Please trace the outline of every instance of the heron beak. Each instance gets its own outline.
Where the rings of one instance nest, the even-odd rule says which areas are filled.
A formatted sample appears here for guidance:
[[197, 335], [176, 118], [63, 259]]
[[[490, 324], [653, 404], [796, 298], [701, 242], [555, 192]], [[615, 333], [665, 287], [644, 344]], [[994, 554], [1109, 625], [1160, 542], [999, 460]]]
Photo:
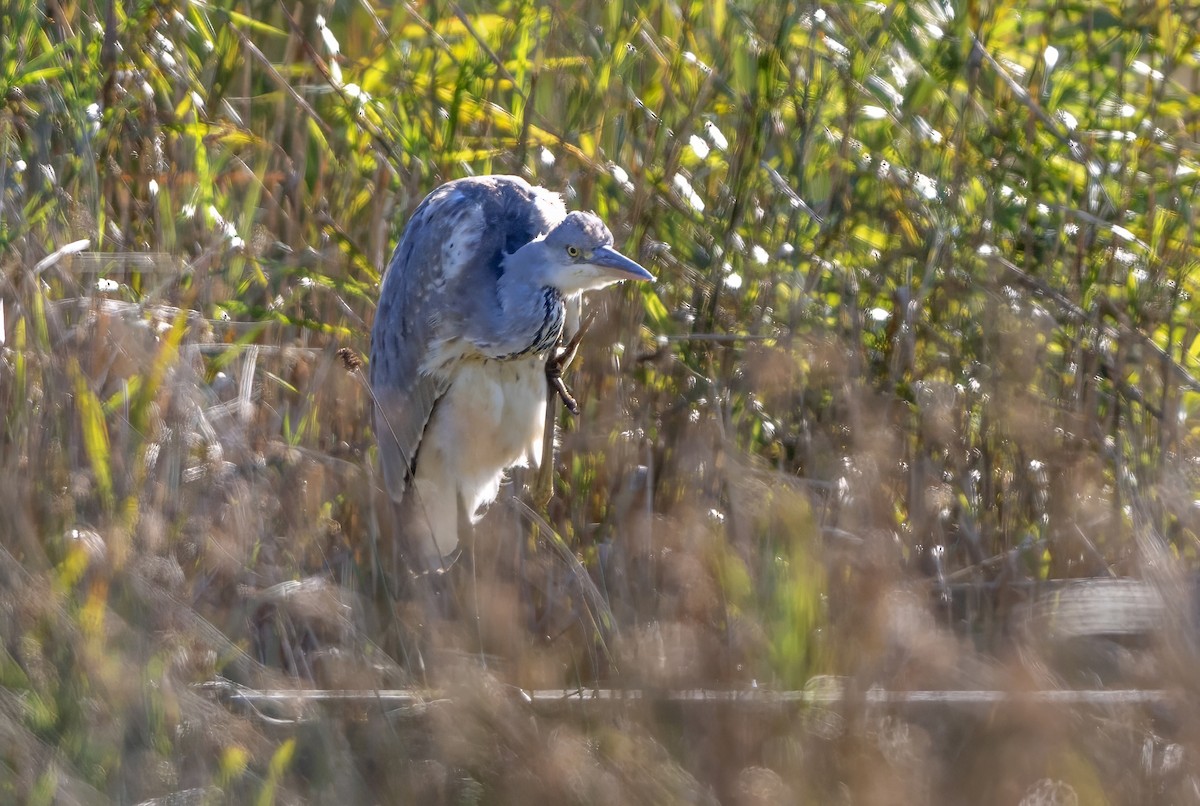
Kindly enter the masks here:
[[590, 264], [603, 270], [615, 280], [655, 281], [655, 277], [639, 264], [616, 251], [610, 247], [601, 246], [593, 250], [591, 255]]

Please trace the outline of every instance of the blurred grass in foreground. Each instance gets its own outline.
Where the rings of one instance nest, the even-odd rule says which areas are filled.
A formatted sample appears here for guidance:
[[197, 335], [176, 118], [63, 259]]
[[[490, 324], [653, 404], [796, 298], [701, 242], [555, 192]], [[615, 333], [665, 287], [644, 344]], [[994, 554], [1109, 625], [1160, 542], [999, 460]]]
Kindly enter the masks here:
[[[124, 5], [0, 2], [0, 396], [0, 798], [20, 802], [394, 800], [484, 802], [837, 802], [1134, 803], [1191, 801], [1198, 789], [1192, 586], [1200, 527], [1200, 322], [1194, 310], [1200, 123], [1200, 12], [1185, 3], [861, 3], [359, 4], [167, 3]], [[565, 425], [548, 519], [595, 581], [618, 631], [598, 650], [594, 612], [566, 564], [530, 539], [529, 520], [498, 504], [485, 522], [465, 594], [471, 617], [445, 631], [427, 669], [406, 652], [407, 614], [386, 596], [389, 523], [376, 498], [367, 392], [336, 351], [365, 352], [379, 273], [409, 212], [439, 181], [483, 171], [520, 173], [603, 215], [623, 247], [660, 275], [656, 286], [596, 295], [600, 316], [571, 379], [585, 412]], [[1135, 686], [1181, 690], [1179, 709], [1010, 707], [985, 715], [948, 709], [929, 719], [879, 707], [750, 711], [661, 706], [532, 718], [505, 686], [799, 687], [838, 674], [850, 690]], [[300, 724], [229, 709], [192, 685], [222, 676], [253, 687], [387, 688], [435, 682], [447, 699], [416, 722], [380, 711], [317, 711]], [[1102, 587], [1082, 611], [1151, 612], [1136, 629], [1069, 630], [1066, 578], [1139, 577], [1149, 585], [1125, 599]]]

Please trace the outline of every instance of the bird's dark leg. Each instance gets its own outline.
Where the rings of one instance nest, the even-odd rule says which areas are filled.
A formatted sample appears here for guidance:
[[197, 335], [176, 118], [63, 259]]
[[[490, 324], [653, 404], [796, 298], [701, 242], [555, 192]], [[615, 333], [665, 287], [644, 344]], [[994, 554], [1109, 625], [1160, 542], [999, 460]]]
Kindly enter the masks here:
[[589, 314], [581, 323], [579, 329], [566, 344], [556, 347], [547, 360], [545, 371], [549, 386], [542, 452], [538, 475], [532, 491], [535, 501], [544, 507], [553, 495], [553, 460], [557, 415], [553, 400], [556, 394], [573, 415], [579, 415], [579, 405], [562, 378], [563, 370], [575, 357], [582, 337], [594, 320], [595, 314]]
[[562, 378], [562, 366], [552, 361], [547, 363], [547, 377], [549, 381], [570, 413], [577, 416], [580, 412], [577, 400], [575, 399]]
[[546, 368], [547, 379], [571, 414], [578, 416], [580, 410], [578, 403], [569, 390], [562, 378], [563, 371], [575, 358], [582, 338], [595, 319], [595, 314], [591, 313], [582, 321], [578, 330], [564, 345], [556, 348], [547, 361]]

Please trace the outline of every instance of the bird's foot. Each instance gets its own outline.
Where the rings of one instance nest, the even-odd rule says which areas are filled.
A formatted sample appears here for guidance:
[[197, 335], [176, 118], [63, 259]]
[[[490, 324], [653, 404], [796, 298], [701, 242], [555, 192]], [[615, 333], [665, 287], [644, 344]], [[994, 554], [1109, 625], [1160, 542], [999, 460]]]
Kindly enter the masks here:
[[564, 369], [573, 361], [576, 355], [582, 338], [595, 319], [595, 313], [588, 315], [581, 323], [580, 327], [569, 341], [554, 351], [547, 361], [546, 368], [546, 374], [548, 381], [557, 393], [565, 406], [572, 415], [578, 416], [580, 410], [578, 402], [564, 382], [562, 377]]
[[566, 385], [561, 376], [561, 367], [552, 374], [548, 366], [547, 373], [547, 377], [567, 409], [573, 415], [578, 416], [580, 412], [578, 403]]
[[578, 403], [563, 380], [563, 370], [573, 357], [573, 351], [568, 355], [568, 348], [564, 348], [552, 355], [547, 361], [545, 371], [547, 379], [551, 386], [557, 393], [565, 406], [572, 415], [578, 415], [580, 410]]

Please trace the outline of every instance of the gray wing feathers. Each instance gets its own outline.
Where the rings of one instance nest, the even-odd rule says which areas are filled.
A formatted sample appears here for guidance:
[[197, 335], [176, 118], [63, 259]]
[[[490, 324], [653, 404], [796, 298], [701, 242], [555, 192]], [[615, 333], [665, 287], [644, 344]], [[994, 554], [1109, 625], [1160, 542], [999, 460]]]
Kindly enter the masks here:
[[497, 313], [496, 283], [502, 272], [502, 258], [549, 229], [565, 215], [561, 199], [516, 177], [487, 177], [449, 182], [428, 195], [412, 216], [385, 272], [372, 335], [370, 366], [371, 385], [376, 399], [375, 426], [385, 483], [391, 496], [399, 502], [418, 461], [421, 438], [437, 403], [453, 381], [453, 365], [430, 366], [435, 349], [463, 337], [469, 325]]
[[422, 434], [438, 398], [445, 393], [448, 383], [442, 378], [420, 373], [421, 362], [432, 338], [434, 321], [430, 317], [441, 301], [437, 281], [441, 270], [434, 262], [429, 227], [424, 220], [428, 205], [424, 203], [414, 216], [385, 273], [372, 336], [370, 368], [371, 384], [376, 397], [375, 426], [385, 483], [391, 495], [400, 501], [412, 469]]

